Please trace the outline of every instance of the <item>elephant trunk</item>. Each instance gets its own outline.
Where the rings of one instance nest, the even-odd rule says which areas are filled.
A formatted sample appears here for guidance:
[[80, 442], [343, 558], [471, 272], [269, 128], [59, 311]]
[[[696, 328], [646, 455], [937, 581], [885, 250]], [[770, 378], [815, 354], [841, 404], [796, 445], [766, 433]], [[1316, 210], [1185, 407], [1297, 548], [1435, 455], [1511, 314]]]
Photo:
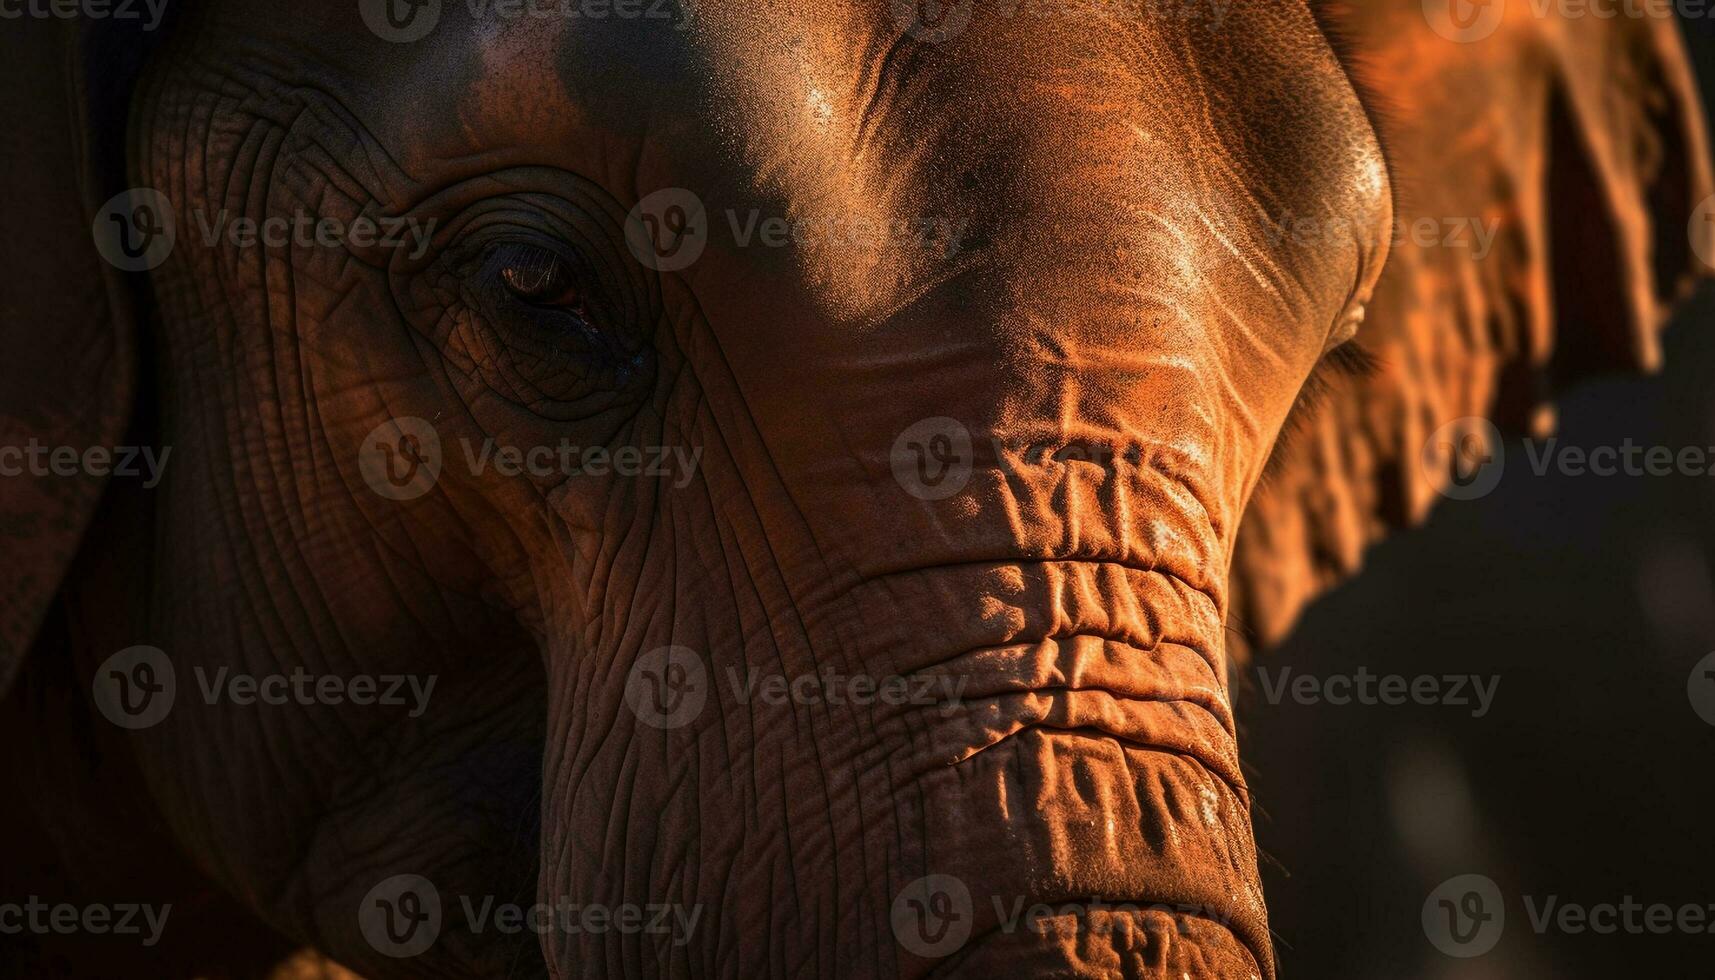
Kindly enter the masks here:
[[696, 976], [741, 963], [744, 975], [918, 976], [996, 966], [1003, 975], [1272, 977], [1271, 952], [1223, 667], [1218, 593], [1165, 563], [1118, 556], [965, 561], [874, 572], [855, 582], [829, 581], [773, 615], [773, 626], [698, 647], [683, 643], [646, 643], [620, 679], [591, 668], [557, 690], [587, 694], [623, 682], [613, 712], [550, 710], [562, 736], [549, 746], [543, 897], [580, 904], [672, 906], [690, 934], [550, 934], [547, 951], [561, 976], [583, 975], [593, 964]]
[[[912, 975], [949, 964], [974, 975], [991, 966], [1002, 975], [1153, 976], [1270, 976], [1272, 967], [1243, 779], [1225, 684], [1217, 607], [1211, 595], [1164, 570], [1075, 560], [966, 566], [915, 578], [929, 589], [982, 597], [987, 614], [952, 630], [960, 646], [999, 627], [1013, 642], [982, 646], [921, 668], [954, 695], [915, 731], [913, 754], [893, 760], [894, 771], [909, 777], [897, 796], [910, 800], [916, 837], [891, 873], [897, 887], [890, 925]], [[910, 606], [911, 586], [894, 582], [893, 596]]]
[[1049, 174], [1057, 147], [1032, 147], [1030, 192], [1013, 195], [1056, 247], [996, 237], [973, 267], [891, 310], [882, 322], [821, 331], [737, 330], [714, 351], [695, 348], [660, 412], [672, 437], [703, 451], [694, 481], [680, 488], [644, 481], [565, 523], [590, 530], [571, 553], [571, 575], [544, 568], [538, 583], [566, 582], [542, 614], [571, 624], [552, 649], [543, 886], [599, 902], [668, 901], [700, 907], [699, 933], [685, 945], [567, 935], [549, 949], [568, 977], [593, 956], [619, 973], [918, 976], [969, 962], [1032, 957], [1072, 975], [1272, 975], [1272, 959], [1224, 674], [1224, 585], [1235, 526], [1293, 392], [1283, 385], [1235, 406], [1234, 392], [1256, 383], [1247, 363], [1216, 336], [1224, 294], [1210, 294], [1141, 263], [1138, 255], [1202, 256], [1182, 243], [1144, 250], [1110, 215], [1066, 223], [1048, 213], [1079, 169]]

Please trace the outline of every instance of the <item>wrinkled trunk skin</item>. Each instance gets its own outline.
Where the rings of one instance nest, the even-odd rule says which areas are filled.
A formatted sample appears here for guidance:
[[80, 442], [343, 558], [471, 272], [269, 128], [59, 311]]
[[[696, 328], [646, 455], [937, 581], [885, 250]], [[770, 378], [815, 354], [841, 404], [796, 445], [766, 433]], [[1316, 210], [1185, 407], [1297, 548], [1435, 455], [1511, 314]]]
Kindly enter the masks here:
[[[706, 705], [683, 727], [657, 731], [629, 709], [588, 713], [564, 695], [553, 707], [549, 732], [570, 747], [549, 759], [546, 810], [564, 820], [544, 855], [543, 899], [679, 903], [702, 914], [686, 946], [555, 934], [550, 954], [563, 976], [617, 974], [629, 966], [673, 974], [924, 976], [943, 961], [975, 976], [988, 967], [1008, 976], [1261, 976], [1269, 953], [1245, 795], [1218, 657], [1218, 613], [1211, 597], [1168, 574], [1093, 559], [992, 561], [829, 582], [803, 602], [764, 593], [727, 629], [756, 640], [698, 655], [685, 688], [706, 695]], [[934, 704], [864, 705], [768, 701], [757, 685], [746, 704], [735, 671], [759, 676], [903, 676], [932, 682]], [[561, 690], [608, 691], [625, 682], [672, 691], [660, 658], [632, 671], [557, 678]], [[1018, 910], [1055, 906], [1039, 933]]]
[[[1138, 390], [1199, 389], [1201, 382], [1163, 360], [1133, 373], [1119, 350], [1090, 347], [1081, 377], [971, 353], [936, 399], [935, 411], [966, 426], [974, 442], [967, 486], [941, 500], [923, 500], [918, 463], [935, 464], [933, 434], [887, 443], [919, 422], [919, 408], [865, 395], [870, 371], [797, 372], [828, 409], [793, 413], [747, 404], [783, 424], [759, 432], [724, 365], [703, 365], [678, 381], [687, 441], [708, 449], [691, 487], [639, 486], [637, 534], [586, 542], [594, 580], [564, 600], [594, 626], [552, 639], [541, 900], [679, 905], [699, 915], [692, 936], [552, 933], [545, 944], [560, 977], [621, 974], [923, 976], [942, 968], [975, 975], [1269, 976], [1271, 955], [1222, 659], [1224, 533], [1237, 509], [1230, 489], [1217, 490], [1208, 462], [1176, 446], [1211, 445], [1195, 401], [1137, 398]], [[841, 679], [906, 677], [901, 703], [836, 703]], [[952, 308], [983, 311], [979, 297], [957, 290], [900, 328], [926, 330]], [[787, 372], [793, 354], [788, 350], [754, 361], [755, 370]], [[790, 690], [820, 679], [809, 695], [769, 697], [769, 681]], [[993, 310], [992, 333], [1019, 329], [1019, 321]], [[1079, 419], [1062, 430], [1011, 419]], [[1133, 405], [1150, 405], [1155, 418], [1126, 417]], [[1028, 912], [1042, 903], [1054, 912], [1040, 923]], [[1124, 405], [1099, 394], [1127, 388]], [[1113, 308], [1115, 320], [1147, 315]]]

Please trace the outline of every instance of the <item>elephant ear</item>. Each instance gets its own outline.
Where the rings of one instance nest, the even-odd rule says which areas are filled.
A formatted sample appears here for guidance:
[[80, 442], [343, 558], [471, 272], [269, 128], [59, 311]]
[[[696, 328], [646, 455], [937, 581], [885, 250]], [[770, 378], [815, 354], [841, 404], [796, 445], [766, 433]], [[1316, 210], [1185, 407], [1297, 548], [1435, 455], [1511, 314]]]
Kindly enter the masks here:
[[137, 376], [136, 281], [103, 259], [92, 232], [97, 211], [125, 188], [126, 110], [130, 88], [150, 44], [133, 21], [55, 18], [20, 19], [8, 25], [0, 58], [0, 89], [7, 103], [7, 125], [0, 129], [0, 185], [7, 189], [6, 230], [0, 237], [0, 354], [0, 627], [0, 693], [10, 686], [50, 607], [96, 509], [105, 481], [51, 451], [62, 446], [76, 451], [81, 462], [85, 449], [121, 445], [131, 418]]
[[[1451, 477], [1445, 456], [1425, 450], [1442, 426], [1477, 416], [1504, 433], [1552, 426], [1552, 402], [1567, 386], [1595, 373], [1653, 371], [1660, 358], [1659, 334], [1671, 306], [1707, 268], [1698, 256], [1714, 255], [1705, 202], [1712, 190], [1702, 110], [1676, 21], [1657, 17], [1533, 16], [1536, 4], [1434, 0], [1367, 0], [1319, 10], [1374, 116], [1392, 170], [1398, 199], [1393, 250], [1358, 341], [1377, 362], [1374, 371], [1332, 379], [1318, 409], [1282, 447], [1240, 530], [1232, 574], [1234, 632], [1264, 646], [1279, 641], [1308, 602], [1357, 568], [1368, 545], [1423, 518]], [[1496, 232], [1487, 251], [1471, 232], [1472, 223]], [[1447, 233], [1463, 222], [1463, 240]]]

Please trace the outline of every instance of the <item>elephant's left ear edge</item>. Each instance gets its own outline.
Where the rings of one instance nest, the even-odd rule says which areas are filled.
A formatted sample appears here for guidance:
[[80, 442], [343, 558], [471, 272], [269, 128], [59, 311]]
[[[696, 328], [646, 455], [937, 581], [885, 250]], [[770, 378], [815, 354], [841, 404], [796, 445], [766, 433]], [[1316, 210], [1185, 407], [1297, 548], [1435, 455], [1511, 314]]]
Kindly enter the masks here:
[[[95, 215], [105, 202], [126, 189], [127, 112], [131, 87], [154, 39], [122, 20], [25, 19], [10, 25], [0, 56], [0, 90], [9, 102], [9, 124], [0, 135], [0, 182], [11, 198], [4, 235], [0, 233], [0, 353], [0, 542], [0, 693], [13, 684], [80, 547], [108, 480], [82, 466], [85, 449], [121, 446], [133, 419], [138, 377], [138, 276], [122, 272], [101, 257], [92, 232]], [[79, 464], [54, 463], [54, 449], [75, 449]]]
[[[1431, 472], [1424, 452], [1445, 426], [1486, 419], [1499, 432], [1546, 434], [1555, 399], [1580, 380], [1605, 374], [1655, 371], [1661, 361], [1660, 334], [1676, 304], [1715, 269], [1715, 191], [1703, 105], [1676, 19], [1507, 16], [1480, 40], [1464, 43], [1438, 35], [1418, 0], [1329, 1], [1320, 14], [1337, 36], [1355, 85], [1383, 101], [1377, 120], [1400, 202], [1393, 248], [1359, 340], [1379, 364], [1374, 374], [1337, 379], [1252, 499], [1239, 533], [1230, 579], [1234, 654], [1283, 640], [1309, 602], [1357, 570], [1369, 546], [1426, 518], [1449, 474]], [[1498, 228], [1489, 254], [1399, 234], [1410, 221], [1457, 218]]]
[[1704, 109], [1677, 22], [1648, 17], [1621, 30], [1563, 30], [1554, 39], [1561, 76], [1552, 89], [1548, 159], [1551, 241], [1554, 324], [1554, 389], [1621, 369], [1652, 371], [1660, 367], [1659, 331], [1699, 280], [1715, 275], [1715, 212], [1710, 209], [1715, 188]]

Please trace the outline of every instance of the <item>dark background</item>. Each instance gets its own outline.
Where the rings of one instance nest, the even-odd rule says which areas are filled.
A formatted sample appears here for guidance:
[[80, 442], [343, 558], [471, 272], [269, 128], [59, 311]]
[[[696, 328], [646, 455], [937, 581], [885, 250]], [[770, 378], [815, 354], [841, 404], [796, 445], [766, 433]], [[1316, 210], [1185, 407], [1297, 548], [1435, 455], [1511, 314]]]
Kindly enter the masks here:
[[[1493, 709], [1480, 719], [1457, 707], [1268, 704], [1254, 665], [1236, 680], [1265, 884], [1283, 978], [1715, 978], [1715, 935], [1536, 934], [1521, 896], [1589, 904], [1622, 902], [1715, 905], [1715, 730], [1694, 712], [1686, 690], [1692, 667], [1715, 649], [1715, 477], [1536, 476], [1518, 440], [1510, 440], [1501, 487], [1478, 501], [1443, 501], [1424, 529], [1395, 537], [1369, 553], [1364, 574], [1313, 606], [1292, 638], [1256, 665], [1313, 674], [1479, 674], [1500, 676]], [[1559, 437], [1564, 445], [1715, 446], [1715, 286], [1705, 284], [1665, 335], [1666, 367], [1659, 377], [1585, 384], [1561, 403]], [[1480, 958], [1454, 959], [1430, 945], [1420, 921], [1424, 900], [1445, 879], [1472, 871], [1494, 879], [1506, 900], [1506, 922], [1499, 946]], [[1698, 65], [1706, 106], [1715, 104], [1715, 18], [1683, 24]]]

